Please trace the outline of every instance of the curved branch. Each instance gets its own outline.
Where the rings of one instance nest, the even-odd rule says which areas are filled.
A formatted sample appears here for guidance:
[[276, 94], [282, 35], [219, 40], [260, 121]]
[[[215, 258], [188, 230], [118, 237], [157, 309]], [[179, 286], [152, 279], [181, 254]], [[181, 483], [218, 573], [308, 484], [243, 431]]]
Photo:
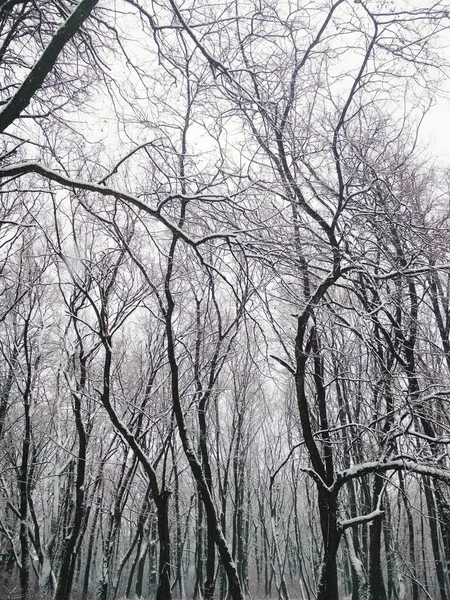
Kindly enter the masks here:
[[0, 179], [6, 177], [20, 177], [29, 173], [34, 173], [65, 186], [73, 188], [97, 193], [103, 196], [111, 196], [137, 208], [153, 217], [165, 226], [175, 235], [191, 246], [196, 246], [198, 243], [185, 233], [182, 229], [160, 214], [157, 210], [153, 209], [133, 195], [114, 188], [78, 179], [68, 177], [61, 173], [48, 168], [38, 163], [30, 162], [25, 162], [0, 169]]
[[389, 471], [407, 471], [441, 480], [450, 483], [450, 470], [445, 469], [438, 467], [434, 464], [418, 463], [412, 460], [394, 459], [389, 461], [383, 462], [376, 461], [363, 463], [354, 466], [337, 474], [336, 479], [332, 487], [338, 491], [343, 485], [349, 481], [363, 476], [368, 474], [375, 473], [379, 474]]

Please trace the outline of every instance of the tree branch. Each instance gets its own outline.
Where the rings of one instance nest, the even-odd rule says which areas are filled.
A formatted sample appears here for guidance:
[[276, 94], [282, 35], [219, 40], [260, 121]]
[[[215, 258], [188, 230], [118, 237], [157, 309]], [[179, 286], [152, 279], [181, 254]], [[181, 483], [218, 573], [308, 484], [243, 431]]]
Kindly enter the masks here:
[[36, 63], [22, 84], [14, 95], [8, 102], [0, 113], [0, 132], [3, 132], [22, 112], [29, 104], [33, 96], [41, 87], [45, 79], [54, 66], [61, 52], [65, 46], [73, 37], [81, 27], [84, 22], [89, 16], [95, 6], [99, 0], [82, 0], [62, 26], [58, 30], [55, 34], [40, 58]]
[[168, 228], [171, 232], [188, 244], [195, 247], [198, 244], [180, 228], [162, 215], [156, 210], [150, 207], [135, 196], [117, 189], [83, 180], [68, 177], [61, 173], [48, 168], [38, 163], [30, 162], [25, 162], [0, 169], [0, 178], [9, 177], [20, 177], [29, 173], [36, 173], [46, 178], [65, 186], [100, 194], [103, 196], [111, 196], [135, 207], [153, 217]]

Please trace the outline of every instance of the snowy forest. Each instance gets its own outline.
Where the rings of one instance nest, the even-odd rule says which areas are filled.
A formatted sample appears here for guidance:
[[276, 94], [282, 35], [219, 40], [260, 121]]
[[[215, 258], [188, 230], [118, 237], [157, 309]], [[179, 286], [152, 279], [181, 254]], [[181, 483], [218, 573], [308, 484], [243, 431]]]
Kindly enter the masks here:
[[2, 600], [450, 600], [450, 171], [427, 130], [435, 105], [449, 93], [450, 12], [446, 0], [0, 0], [0, 596]]

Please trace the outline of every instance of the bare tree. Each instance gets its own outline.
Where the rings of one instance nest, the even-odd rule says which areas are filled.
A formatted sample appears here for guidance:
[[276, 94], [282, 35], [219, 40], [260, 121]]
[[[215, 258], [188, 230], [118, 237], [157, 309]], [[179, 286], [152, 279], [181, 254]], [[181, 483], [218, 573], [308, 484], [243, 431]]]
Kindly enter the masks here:
[[0, 178], [1, 350], [0, 388], [1, 542], [19, 575], [22, 599], [31, 598], [35, 582], [40, 594], [60, 599], [96, 591], [102, 599], [148, 594], [157, 581], [156, 598], [186, 597], [190, 589], [205, 598], [250, 596], [256, 586], [285, 600], [296, 594], [330, 600], [351, 592], [353, 600], [386, 600], [406, 593], [414, 599], [450, 596], [446, 574], [450, 553], [448, 379], [449, 363], [448, 180], [420, 159], [420, 126], [433, 100], [433, 87], [445, 66], [438, 52], [439, 37], [448, 27], [448, 9], [442, 2], [415, 8], [342, 0], [310, 3], [224, 2], [201, 5], [124, 0], [113, 6], [98, 1], [16, 2], [0, 2], [1, 154]]

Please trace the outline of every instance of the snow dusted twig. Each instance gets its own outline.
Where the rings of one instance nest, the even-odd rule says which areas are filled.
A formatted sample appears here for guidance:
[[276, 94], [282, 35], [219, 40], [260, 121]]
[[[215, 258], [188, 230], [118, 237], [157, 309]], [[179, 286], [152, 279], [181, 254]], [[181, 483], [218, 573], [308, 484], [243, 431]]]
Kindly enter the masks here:
[[135, 196], [126, 192], [111, 187], [74, 178], [70, 178], [63, 174], [38, 163], [30, 162], [25, 162], [5, 167], [0, 169], [0, 178], [9, 177], [19, 177], [29, 173], [35, 173], [65, 186], [96, 193], [105, 196], [110, 196], [129, 204], [150, 215], [161, 223], [174, 234], [191, 246], [196, 246], [197, 242], [175, 224], [160, 214], [157, 210], [153, 209]]
[[[49, 168], [41, 164], [33, 162], [26, 162], [8, 166], [0, 169], [0, 178], [11, 178], [20, 177], [30, 173], [34, 173], [65, 186], [81, 190], [97, 193], [103, 196], [111, 196], [132, 206], [150, 215], [163, 225], [176, 236], [192, 247], [196, 248], [207, 241], [217, 239], [229, 239], [237, 236], [241, 232], [233, 231], [227, 231], [212, 233], [199, 239], [195, 239], [190, 236], [176, 224], [162, 215], [160, 211], [160, 204], [156, 209], [152, 208], [135, 196], [127, 192], [111, 187], [99, 183], [95, 183], [80, 179], [69, 177], [62, 173]], [[109, 175], [100, 181], [104, 182]], [[195, 195], [191, 197], [198, 199]]]
[[450, 471], [446, 469], [438, 467], [434, 464], [416, 462], [410, 459], [394, 459], [387, 462], [377, 461], [362, 463], [340, 472], [336, 474], [336, 478], [332, 487], [337, 491], [346, 483], [351, 479], [355, 479], [371, 473], [383, 473], [389, 471], [408, 471], [442, 480], [450, 483]]
[[378, 508], [373, 511], [365, 515], [361, 515], [344, 521], [339, 521], [338, 525], [341, 531], [344, 531], [349, 528], [358, 525], [369, 522], [380, 516], [384, 515], [384, 511]]

